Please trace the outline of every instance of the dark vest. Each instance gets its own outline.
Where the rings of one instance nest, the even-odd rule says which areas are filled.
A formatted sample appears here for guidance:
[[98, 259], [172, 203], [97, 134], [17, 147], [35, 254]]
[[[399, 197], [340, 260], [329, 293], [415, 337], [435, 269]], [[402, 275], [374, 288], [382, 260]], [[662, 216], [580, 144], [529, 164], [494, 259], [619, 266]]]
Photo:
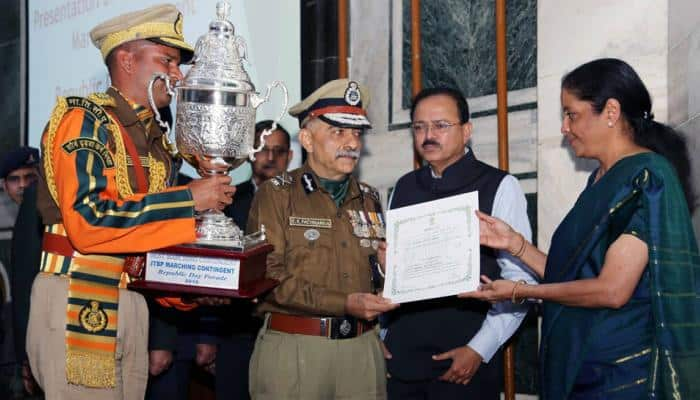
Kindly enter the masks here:
[[[403, 304], [389, 315], [387, 324], [389, 331], [385, 339], [386, 344], [393, 357], [387, 361], [387, 367], [391, 376], [407, 380], [418, 380], [436, 378], [445, 372], [451, 364], [451, 360], [441, 361], [432, 361], [431, 356], [467, 344], [480, 328], [490, 307], [489, 303], [473, 300], [458, 299], [456, 296]], [[495, 194], [506, 173], [477, 160], [471, 149], [466, 155], [443, 171], [443, 178], [433, 178], [430, 168], [426, 166], [403, 176], [396, 184], [390, 206], [393, 209], [479, 190], [479, 209], [487, 214], [491, 214]], [[481, 274], [494, 279], [500, 276], [500, 269], [496, 262], [496, 255], [494, 251], [482, 246], [480, 255], [481, 265]]]

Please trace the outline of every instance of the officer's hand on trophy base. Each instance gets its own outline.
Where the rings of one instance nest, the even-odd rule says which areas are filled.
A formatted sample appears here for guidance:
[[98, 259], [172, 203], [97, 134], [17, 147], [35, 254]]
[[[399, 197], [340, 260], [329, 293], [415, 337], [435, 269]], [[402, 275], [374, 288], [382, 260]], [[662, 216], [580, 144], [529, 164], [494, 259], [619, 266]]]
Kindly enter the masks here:
[[227, 205], [231, 204], [236, 188], [230, 185], [231, 178], [225, 174], [221, 176], [214, 176], [206, 178], [193, 180], [187, 185], [191, 192], [195, 204], [194, 206], [196, 211], [202, 211], [212, 209], [223, 210]]
[[375, 319], [379, 314], [390, 311], [398, 307], [399, 304], [390, 302], [390, 300], [380, 296], [369, 293], [352, 293], [347, 296], [345, 306], [346, 313], [355, 317], [371, 321]]
[[173, 353], [168, 350], [151, 350], [149, 353], [149, 372], [152, 376], [156, 376], [162, 373], [169, 368], [173, 361]]

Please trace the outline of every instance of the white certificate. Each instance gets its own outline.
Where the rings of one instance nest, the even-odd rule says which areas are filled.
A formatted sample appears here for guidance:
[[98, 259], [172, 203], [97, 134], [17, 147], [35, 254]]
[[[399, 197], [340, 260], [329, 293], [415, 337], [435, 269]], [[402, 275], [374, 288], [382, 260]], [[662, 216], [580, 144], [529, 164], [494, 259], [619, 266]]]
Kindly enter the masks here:
[[387, 211], [387, 242], [386, 275], [383, 295], [394, 302], [399, 303], [449, 296], [477, 289], [479, 283], [480, 267], [479, 222], [475, 214], [478, 207], [478, 192], [473, 192]]

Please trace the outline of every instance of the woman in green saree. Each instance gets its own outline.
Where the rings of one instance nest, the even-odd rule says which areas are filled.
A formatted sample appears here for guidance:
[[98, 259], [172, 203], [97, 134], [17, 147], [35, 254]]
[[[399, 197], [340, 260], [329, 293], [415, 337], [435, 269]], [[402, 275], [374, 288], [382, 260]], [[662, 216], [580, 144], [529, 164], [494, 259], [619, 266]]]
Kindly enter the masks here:
[[690, 169], [686, 145], [682, 136], [669, 127], [653, 120], [649, 93], [634, 70], [625, 62], [615, 59], [599, 59], [580, 66], [563, 77], [561, 95], [563, 113], [562, 132], [576, 156], [598, 160], [599, 164], [573, 207], [553, 234], [549, 254], [543, 253], [500, 220], [480, 213], [482, 244], [509, 251], [529, 265], [543, 280], [539, 285], [485, 278], [481, 290], [460, 295], [489, 301], [542, 299], [544, 304], [540, 353], [541, 399], [700, 399], [700, 259], [690, 218], [693, 196], [689, 181]]

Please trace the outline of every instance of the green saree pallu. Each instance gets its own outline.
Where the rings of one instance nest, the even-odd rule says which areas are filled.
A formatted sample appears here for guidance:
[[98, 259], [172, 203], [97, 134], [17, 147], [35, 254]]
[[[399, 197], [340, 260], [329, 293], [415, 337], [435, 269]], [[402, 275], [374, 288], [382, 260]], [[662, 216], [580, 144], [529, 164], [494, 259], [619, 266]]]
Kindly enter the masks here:
[[585, 189], [553, 235], [543, 283], [554, 283], [593, 278], [600, 274], [608, 247], [623, 234], [635, 235], [647, 244], [649, 261], [629, 301], [619, 309], [570, 307], [551, 302], [544, 303], [540, 365], [541, 394], [543, 399], [700, 399], [700, 259], [688, 209], [682, 189], [674, 170], [667, 160], [654, 153], [643, 153], [621, 159], [596, 183], [592, 174]]

